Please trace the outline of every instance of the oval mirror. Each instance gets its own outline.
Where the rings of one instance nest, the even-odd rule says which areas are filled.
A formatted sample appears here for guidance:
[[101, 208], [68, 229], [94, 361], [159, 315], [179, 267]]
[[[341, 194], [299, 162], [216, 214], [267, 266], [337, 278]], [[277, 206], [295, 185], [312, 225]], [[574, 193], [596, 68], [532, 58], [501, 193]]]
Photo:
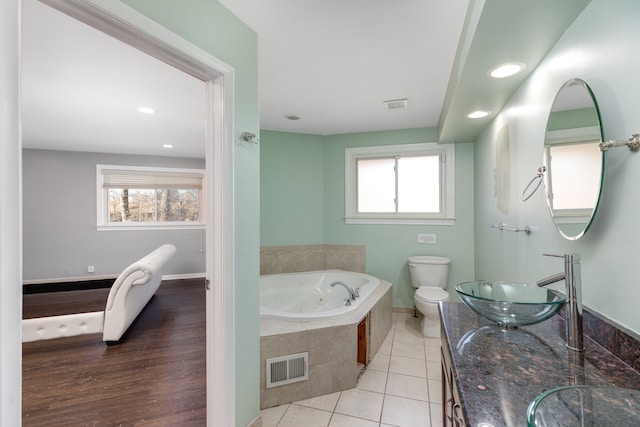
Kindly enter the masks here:
[[572, 79], [561, 87], [552, 105], [547, 124], [544, 146], [544, 178], [548, 207], [556, 227], [562, 236], [570, 240], [576, 240], [583, 236], [591, 224], [597, 209], [601, 193], [604, 167], [604, 154], [600, 149], [599, 145], [602, 140], [602, 130], [599, 113], [595, 98], [590, 88], [582, 79]]

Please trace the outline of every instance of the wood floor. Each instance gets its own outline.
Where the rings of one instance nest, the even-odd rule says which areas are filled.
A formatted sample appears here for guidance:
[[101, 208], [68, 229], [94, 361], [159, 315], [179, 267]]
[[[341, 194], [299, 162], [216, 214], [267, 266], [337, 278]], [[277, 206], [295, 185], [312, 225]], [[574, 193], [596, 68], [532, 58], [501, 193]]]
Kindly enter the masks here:
[[[206, 425], [205, 293], [203, 279], [164, 282], [119, 344], [107, 347], [100, 333], [23, 344], [23, 426], [202, 426]], [[104, 310], [108, 289], [87, 290], [28, 295], [24, 295], [24, 318], [79, 312]]]

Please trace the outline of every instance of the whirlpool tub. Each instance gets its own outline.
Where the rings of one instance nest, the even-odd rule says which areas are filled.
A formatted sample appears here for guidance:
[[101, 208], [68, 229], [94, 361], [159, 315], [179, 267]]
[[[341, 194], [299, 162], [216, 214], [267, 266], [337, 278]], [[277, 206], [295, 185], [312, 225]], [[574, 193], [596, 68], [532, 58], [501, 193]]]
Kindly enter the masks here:
[[[368, 274], [338, 270], [325, 270], [308, 272], [268, 275], [260, 277], [260, 309], [261, 315], [270, 318], [300, 322], [304, 321], [325, 320], [357, 310], [361, 305], [380, 283], [379, 279]], [[340, 281], [353, 289], [358, 289], [359, 296], [348, 305], [344, 304], [349, 292], [343, 285], [329, 286], [336, 281]]]
[[[297, 273], [266, 275], [260, 278], [261, 319], [260, 324], [260, 358], [261, 374], [260, 397], [262, 409], [353, 388], [362, 369], [376, 354], [387, 337], [392, 325], [392, 283], [366, 274], [339, 270], [326, 270]], [[308, 354], [308, 381], [267, 387], [267, 363], [286, 356], [297, 357], [304, 353]], [[342, 285], [330, 286], [334, 281], [340, 281], [352, 288], [359, 288], [359, 297], [347, 307], [344, 301], [349, 291]]]

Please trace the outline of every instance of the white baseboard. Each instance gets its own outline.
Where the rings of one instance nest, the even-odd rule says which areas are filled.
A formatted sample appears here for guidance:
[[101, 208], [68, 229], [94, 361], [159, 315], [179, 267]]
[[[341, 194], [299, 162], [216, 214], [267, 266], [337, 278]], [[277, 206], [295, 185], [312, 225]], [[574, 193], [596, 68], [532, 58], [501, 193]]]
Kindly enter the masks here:
[[206, 278], [206, 273], [202, 272], [204, 273], [194, 273], [182, 274], [168, 275], [164, 275], [162, 276], [162, 280], [172, 280], [191, 279]]

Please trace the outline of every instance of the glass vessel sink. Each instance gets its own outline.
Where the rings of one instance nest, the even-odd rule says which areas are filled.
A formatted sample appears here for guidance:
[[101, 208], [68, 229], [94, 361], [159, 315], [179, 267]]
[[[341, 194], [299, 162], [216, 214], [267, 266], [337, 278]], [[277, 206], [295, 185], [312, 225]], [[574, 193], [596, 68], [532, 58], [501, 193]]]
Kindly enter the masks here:
[[555, 388], [537, 397], [530, 405], [527, 412], [528, 427], [568, 427], [599, 426], [629, 426], [638, 425], [640, 418], [640, 391], [613, 387], [600, 387], [580, 385]]
[[464, 303], [477, 313], [505, 328], [511, 328], [539, 323], [551, 317], [563, 306], [566, 301], [565, 297], [560, 292], [530, 284], [507, 282], [472, 281], [459, 284], [455, 288]]

